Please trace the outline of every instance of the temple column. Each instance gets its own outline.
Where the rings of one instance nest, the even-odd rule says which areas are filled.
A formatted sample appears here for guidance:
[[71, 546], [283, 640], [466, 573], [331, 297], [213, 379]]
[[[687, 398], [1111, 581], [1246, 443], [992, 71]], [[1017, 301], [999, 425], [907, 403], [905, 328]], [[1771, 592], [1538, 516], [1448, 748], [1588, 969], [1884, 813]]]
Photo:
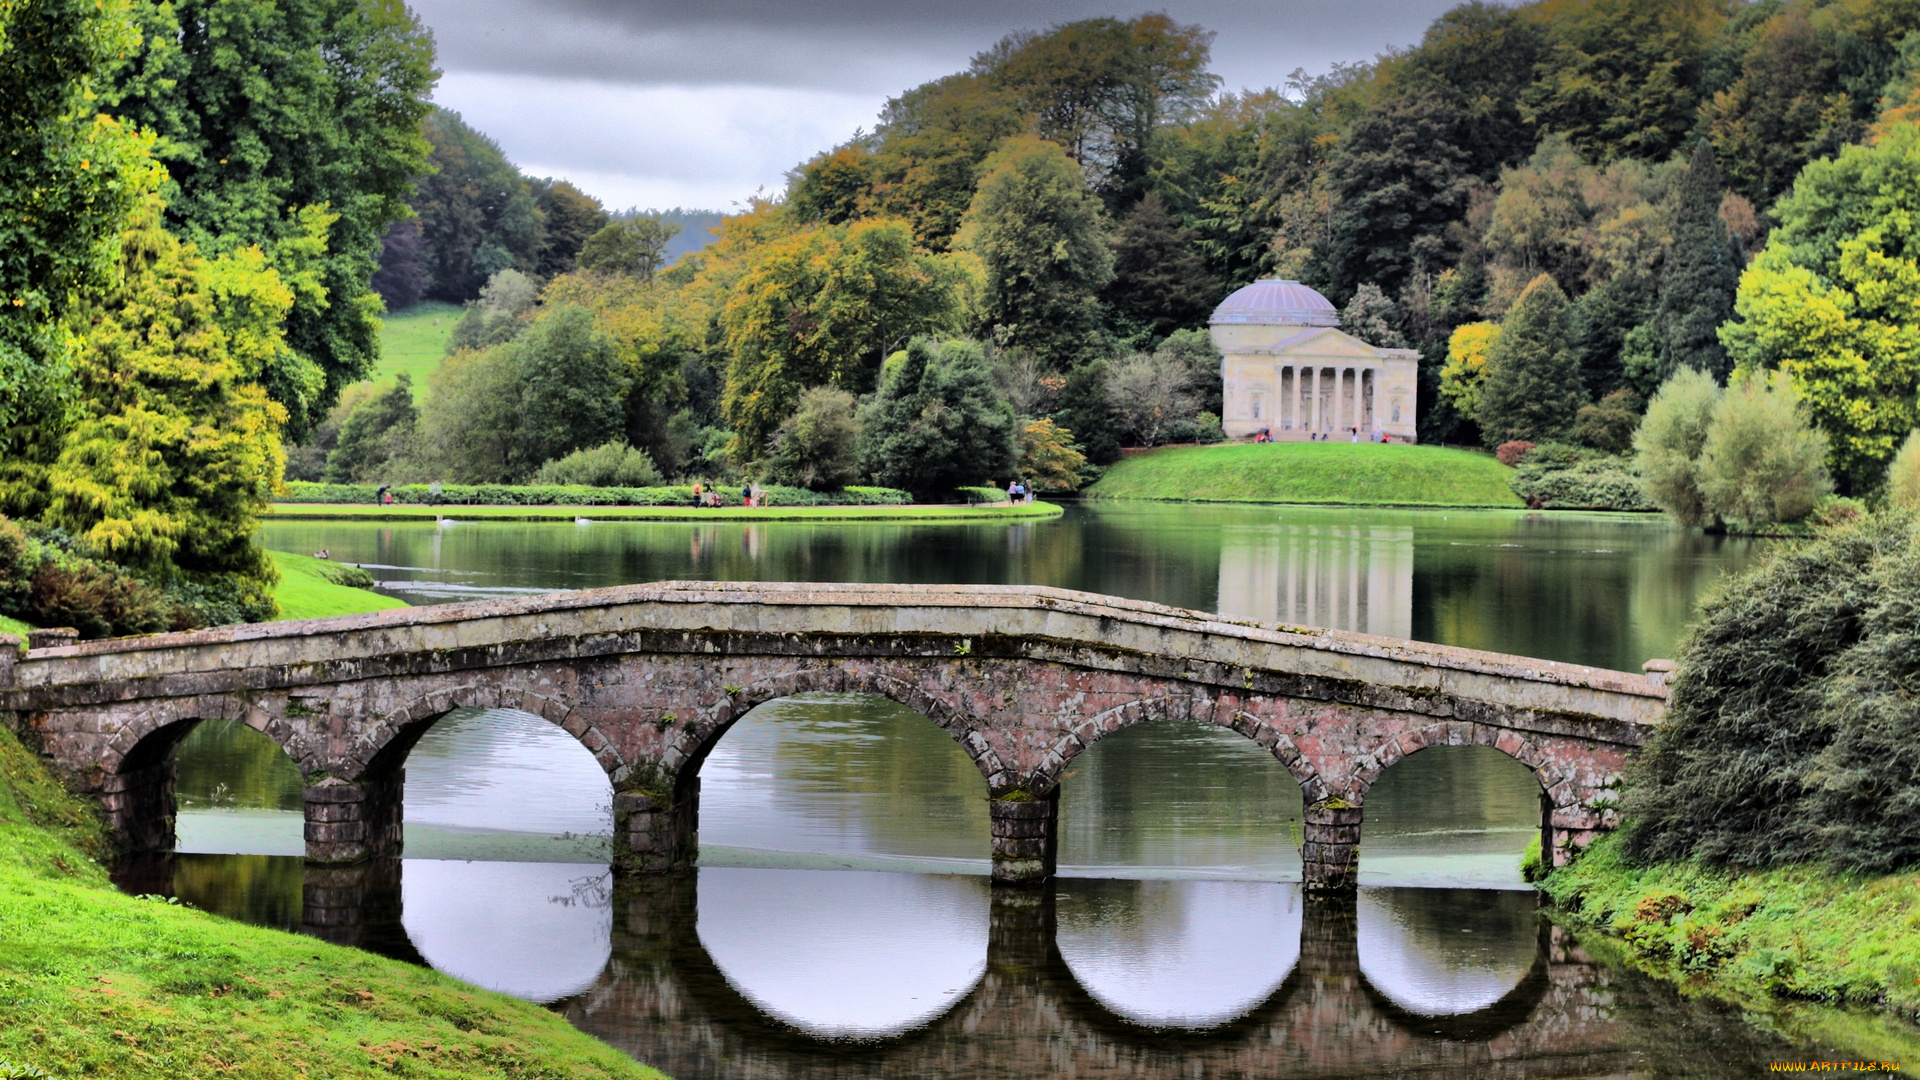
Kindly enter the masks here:
[[1348, 420], [1342, 427], [1357, 427], [1359, 423], [1359, 368], [1348, 368], [1342, 382], [1347, 385], [1348, 401]]

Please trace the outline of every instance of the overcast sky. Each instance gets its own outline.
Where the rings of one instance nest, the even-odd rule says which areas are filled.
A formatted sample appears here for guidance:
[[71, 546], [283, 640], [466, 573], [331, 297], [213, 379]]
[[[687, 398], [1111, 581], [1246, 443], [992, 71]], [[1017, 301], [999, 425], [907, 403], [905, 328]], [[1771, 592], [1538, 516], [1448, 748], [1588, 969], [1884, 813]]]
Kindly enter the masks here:
[[1229, 89], [1276, 87], [1296, 68], [1317, 72], [1415, 42], [1432, 19], [1461, 0], [1181, 0], [1132, 8], [1079, 0], [653, 0], [412, 0], [435, 35], [444, 75], [435, 99], [496, 139], [523, 171], [567, 178], [611, 207], [731, 209], [758, 189], [779, 190], [793, 165], [873, 124], [884, 101], [910, 87], [964, 68], [972, 56], [1011, 31], [1102, 15], [1128, 18], [1150, 9], [1215, 30], [1214, 67]]

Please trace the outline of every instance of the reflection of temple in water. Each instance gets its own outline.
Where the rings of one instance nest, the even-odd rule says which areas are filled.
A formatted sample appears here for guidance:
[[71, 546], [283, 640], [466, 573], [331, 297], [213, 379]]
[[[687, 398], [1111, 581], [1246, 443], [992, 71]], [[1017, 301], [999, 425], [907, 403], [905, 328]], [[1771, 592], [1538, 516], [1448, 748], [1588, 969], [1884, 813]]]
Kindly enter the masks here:
[[1332, 525], [1289, 525], [1284, 522], [1277, 528], [1226, 532], [1221, 541], [1217, 606], [1219, 613], [1234, 617], [1340, 629], [1398, 638], [1412, 637], [1413, 529], [1406, 526]]

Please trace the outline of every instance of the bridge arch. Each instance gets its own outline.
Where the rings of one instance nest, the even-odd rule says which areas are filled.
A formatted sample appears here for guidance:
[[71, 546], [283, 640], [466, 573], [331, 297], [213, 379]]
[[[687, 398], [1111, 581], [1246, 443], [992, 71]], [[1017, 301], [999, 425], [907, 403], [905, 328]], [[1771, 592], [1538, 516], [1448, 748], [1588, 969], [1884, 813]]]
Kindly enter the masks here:
[[1096, 713], [1054, 741], [1035, 774], [1039, 781], [1034, 786], [1052, 790], [1073, 760], [1103, 738], [1139, 724], [1156, 721], [1202, 723], [1241, 734], [1272, 755], [1297, 780], [1308, 803], [1328, 799], [1330, 791], [1312, 760], [1301, 752], [1289, 735], [1266, 719], [1237, 709], [1222, 717], [1216, 709], [1194, 710], [1192, 699], [1173, 695], [1145, 697]]
[[276, 734], [271, 723], [258, 723], [260, 716], [249, 716], [246, 722], [230, 721], [219, 715], [155, 718], [148, 723], [121, 732], [103, 761], [100, 783], [104, 816], [118, 847], [129, 852], [169, 852], [175, 847], [178, 808], [176, 790], [179, 746], [204, 723], [231, 723], [268, 742], [305, 776], [307, 772], [284, 726]]

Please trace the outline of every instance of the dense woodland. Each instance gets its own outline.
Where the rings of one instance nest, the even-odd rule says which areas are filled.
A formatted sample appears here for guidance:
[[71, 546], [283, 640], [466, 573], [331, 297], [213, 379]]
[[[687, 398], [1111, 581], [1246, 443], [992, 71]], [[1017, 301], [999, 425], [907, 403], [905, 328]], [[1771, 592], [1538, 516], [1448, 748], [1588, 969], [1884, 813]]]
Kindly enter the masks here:
[[[697, 214], [612, 213], [564, 181], [524, 177], [485, 136], [428, 102], [436, 78], [431, 37], [400, 0], [17, 0], [0, 8], [0, 511], [31, 528], [0, 582], [0, 613], [123, 589], [121, 628], [258, 617], [270, 609], [271, 568], [249, 538], [283, 476], [349, 481], [753, 479], [825, 489], [866, 480], [934, 498], [960, 485], [1025, 477], [1043, 491], [1075, 487], [1128, 446], [1219, 439], [1219, 381], [1204, 319], [1229, 289], [1267, 275], [1299, 278], [1328, 294], [1360, 337], [1420, 350], [1422, 439], [1502, 448], [1540, 505], [1581, 505], [1600, 490], [1656, 502], [1687, 522], [1760, 526], [1820, 511], [1829, 490], [1873, 500], [1914, 421], [1919, 377], [1920, 0], [1561, 0], [1454, 8], [1409, 49], [1232, 93], [1209, 70], [1210, 32], [1156, 15], [1094, 19], [1007, 36], [962, 70], [893, 98], [872, 129], [795, 166], [786, 189], [714, 224]], [[373, 385], [382, 310], [417, 297], [467, 303], [449, 357], [424, 385]]]
[[[1348, 329], [1375, 343], [1421, 351], [1420, 435], [1426, 442], [1563, 444], [1631, 504], [1644, 505], [1628, 467], [1590, 461], [1629, 451], [1648, 402], [1677, 370], [1699, 370], [1724, 385], [1739, 366], [1790, 371], [1793, 404], [1826, 438], [1825, 475], [1844, 492], [1867, 496], [1914, 422], [1920, 370], [1904, 342], [1913, 320], [1872, 297], [1878, 278], [1912, 271], [1903, 240], [1904, 220], [1874, 184], [1920, 180], [1906, 117], [1919, 109], [1920, 5], [1906, 0], [1551, 0], [1515, 7], [1470, 2], [1437, 19], [1419, 44], [1313, 77], [1296, 71], [1266, 90], [1226, 92], [1208, 68], [1211, 32], [1157, 15], [1091, 20], [1010, 35], [958, 72], [890, 100], [875, 128], [796, 166], [784, 193], [723, 220], [712, 245], [679, 258], [589, 259], [576, 250], [590, 221], [565, 184], [522, 179], [488, 142], [445, 113], [427, 121], [437, 172], [388, 240], [389, 268], [410, 257], [428, 269], [409, 293], [473, 301], [454, 356], [431, 386], [374, 405], [393, 425], [334, 420], [301, 465], [309, 478], [519, 480], [566, 453], [616, 441], [644, 450], [662, 475], [877, 477], [856, 435], [887, 414], [888, 374], [914, 337], [972, 343], [934, 350], [995, 388], [985, 397], [932, 392], [953, 425], [1009, 430], [964, 465], [980, 481], [1038, 471], [1032, 424], [1099, 467], [1126, 445], [1218, 439], [1219, 388], [1204, 320], [1228, 290], [1267, 275], [1304, 280], [1339, 304]], [[1846, 242], [1865, 243], [1900, 267], [1847, 270]], [[536, 418], [513, 403], [572, 400], [565, 424]], [[1824, 342], [1808, 345], [1802, 324], [1814, 308], [1835, 316]], [[952, 458], [949, 436], [921, 431], [927, 462]], [[1041, 482], [1066, 487], [1093, 471], [1076, 462]]]

